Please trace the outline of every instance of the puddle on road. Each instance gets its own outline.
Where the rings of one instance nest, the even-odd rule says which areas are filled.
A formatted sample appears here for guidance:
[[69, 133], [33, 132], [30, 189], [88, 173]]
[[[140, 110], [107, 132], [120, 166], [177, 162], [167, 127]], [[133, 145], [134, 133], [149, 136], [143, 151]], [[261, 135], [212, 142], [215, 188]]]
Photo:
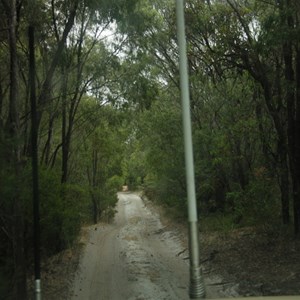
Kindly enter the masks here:
[[142, 221], [142, 218], [138, 216], [132, 216], [134, 217], [130, 217], [128, 221], [130, 224], [134, 224], [133, 225], [138, 223]]
[[138, 239], [138, 237], [136, 236], [131, 235], [127, 235], [123, 237], [123, 240], [130, 241], [137, 241]]

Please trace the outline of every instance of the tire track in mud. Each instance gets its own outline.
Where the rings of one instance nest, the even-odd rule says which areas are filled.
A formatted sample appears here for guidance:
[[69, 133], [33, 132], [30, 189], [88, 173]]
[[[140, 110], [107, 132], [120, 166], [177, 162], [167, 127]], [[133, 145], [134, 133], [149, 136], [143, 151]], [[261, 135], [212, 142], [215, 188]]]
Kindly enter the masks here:
[[139, 197], [135, 196], [131, 196], [130, 204], [126, 208], [126, 214], [128, 218], [128, 223], [120, 230], [120, 236], [123, 241], [122, 246], [122, 252], [124, 256], [128, 277], [132, 284], [133, 295], [128, 299], [188, 299], [188, 266], [181, 258], [175, 257], [181, 247], [179, 242], [163, 236], [163, 227], [157, 215], [152, 213], [147, 207], [145, 207]]
[[[188, 294], [189, 269], [186, 250], [181, 241], [179, 234], [171, 230], [169, 231], [164, 228], [160, 221], [159, 215], [146, 207], [140, 197], [132, 193], [123, 192], [118, 194], [119, 200], [117, 206], [117, 212], [113, 224], [100, 224], [90, 227], [88, 240], [81, 258], [80, 267], [74, 279], [72, 300], [180, 300], [189, 299]], [[219, 295], [214, 293], [212, 299]]]

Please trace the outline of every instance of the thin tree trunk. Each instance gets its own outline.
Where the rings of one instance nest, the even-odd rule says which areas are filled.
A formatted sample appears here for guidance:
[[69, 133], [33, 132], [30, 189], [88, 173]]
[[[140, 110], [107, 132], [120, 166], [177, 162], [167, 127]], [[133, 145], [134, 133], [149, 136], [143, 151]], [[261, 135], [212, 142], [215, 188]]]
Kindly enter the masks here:
[[[286, 91], [286, 96], [285, 94], [287, 105], [287, 133], [289, 161], [290, 170], [292, 179], [293, 187], [294, 189], [294, 184], [293, 175], [295, 171], [294, 168], [294, 158], [295, 152], [294, 154], [295, 132], [294, 124], [295, 102], [295, 96], [294, 87], [295, 79], [293, 67], [293, 60], [292, 47], [290, 43], [286, 43], [283, 47], [283, 52], [285, 72], [285, 81], [286, 81], [285, 85], [287, 86]], [[288, 224], [288, 222], [284, 224]]]
[[281, 194], [281, 209], [282, 223], [285, 224], [289, 224], [290, 222], [289, 201], [289, 194], [290, 196], [289, 189], [290, 184], [289, 181], [289, 173], [287, 157], [287, 153], [288, 151], [286, 146], [286, 142], [279, 139], [278, 143], [279, 165], [279, 178]]
[[53, 129], [54, 121], [55, 117], [53, 115], [51, 116], [50, 116], [48, 128], [47, 139], [42, 152], [41, 160], [41, 164], [43, 163], [48, 166], [49, 164], [50, 154], [51, 148], [51, 144], [53, 133]]
[[294, 212], [294, 226], [295, 234], [299, 236], [300, 232], [300, 50], [298, 47], [296, 54], [296, 108], [294, 128], [295, 132], [294, 154], [294, 171], [292, 175], [293, 183], [293, 194], [294, 206], [293, 204]]
[[93, 150], [92, 153], [92, 167], [90, 172], [90, 169], [87, 165], [87, 175], [89, 183], [90, 189], [90, 194], [92, 202], [93, 208], [93, 220], [96, 225], [98, 221], [99, 212], [99, 208], [97, 196], [95, 194], [95, 188], [97, 187], [97, 183], [98, 163], [98, 154], [96, 150]]
[[67, 182], [68, 170], [69, 147], [69, 140], [67, 134], [67, 101], [67, 97], [66, 93], [68, 84], [67, 83], [67, 76], [66, 71], [65, 73], [63, 69], [62, 76], [63, 76], [62, 95], [62, 164], [61, 168], [62, 173], [61, 182], [62, 184]]
[[1, 78], [0, 79], [0, 129], [1, 129], [3, 125], [2, 122], [2, 118], [3, 102], [3, 95], [4, 97], [3, 92]]
[[[92, 176], [92, 186], [93, 190], [95, 190], [97, 186], [97, 182], [98, 164], [98, 154], [97, 150], [93, 150], [93, 158], [92, 163], [93, 161]], [[94, 219], [95, 225], [98, 221], [99, 209], [98, 204], [97, 197], [94, 196], [93, 199], [94, 217]]]
[[[62, 54], [64, 50], [67, 38], [74, 24], [75, 18], [77, 12], [78, 4], [79, 0], [74, 0], [71, 7], [70, 11], [61, 39], [58, 43], [57, 47], [50, 65], [49, 69], [47, 70], [46, 77], [42, 85], [40, 94], [37, 101], [38, 110], [37, 113], [37, 129], [39, 129], [40, 124], [42, 117], [43, 112], [43, 108], [48, 101], [51, 93], [52, 80], [56, 69], [60, 61]], [[32, 153], [29, 146], [26, 153]]]
[[[58, 43], [58, 45], [52, 61], [49, 69], [47, 73], [45, 81], [44, 81], [40, 95], [38, 99], [38, 103], [40, 107], [44, 106], [47, 102], [49, 97], [53, 76], [61, 57], [63, 51], [65, 47], [65, 45], [68, 35], [72, 28], [73, 27], [76, 14], [78, 6], [78, 0], [74, 0], [76, 1], [73, 1], [73, 6], [71, 9], [70, 14], [66, 23], [66, 25], [63, 32], [61, 40]], [[38, 124], [40, 123], [42, 115], [42, 111], [40, 108], [38, 115]]]

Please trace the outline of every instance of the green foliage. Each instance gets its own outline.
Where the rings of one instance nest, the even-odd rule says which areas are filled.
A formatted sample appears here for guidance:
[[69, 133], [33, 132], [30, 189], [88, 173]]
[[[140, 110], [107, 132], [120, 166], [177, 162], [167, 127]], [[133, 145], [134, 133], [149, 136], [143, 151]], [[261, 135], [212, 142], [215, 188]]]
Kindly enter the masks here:
[[131, 140], [126, 146], [126, 152], [123, 159], [122, 164], [122, 172], [124, 177], [124, 181], [123, 183], [128, 185], [130, 190], [134, 190], [140, 188], [144, 185], [145, 181], [146, 172], [145, 161], [145, 152], [141, 148], [137, 140]]
[[[99, 188], [90, 188], [90, 197], [89, 201], [90, 201], [89, 207], [90, 215], [89, 221], [91, 221], [91, 215], [94, 219], [96, 214], [98, 222], [99, 219], [106, 222], [110, 222], [113, 218], [115, 214], [115, 207], [118, 200], [117, 195], [117, 187], [115, 184], [111, 185], [111, 181], [108, 185], [104, 184]], [[95, 218], [93, 221], [95, 222]], [[119, 181], [118, 186], [119, 188]], [[96, 203], [96, 208], [95, 206]]]
[[118, 200], [117, 195], [114, 191], [106, 187], [100, 191], [100, 211], [102, 212], [101, 217], [102, 219], [106, 221], [110, 221], [113, 219], [115, 212], [115, 206]]
[[126, 173], [129, 185], [141, 186], [145, 189], [147, 194], [155, 197], [158, 202], [170, 207], [175, 207], [178, 212], [186, 213], [185, 204], [185, 194], [184, 161], [182, 140], [181, 119], [180, 111], [177, 105], [167, 98], [162, 93], [161, 98], [164, 101], [153, 101], [151, 107], [147, 110], [140, 112], [137, 122], [134, 122], [130, 138], [127, 145], [127, 150], [128, 154], [123, 163], [123, 169]]
[[100, 216], [101, 220], [108, 222], [109, 222], [114, 219], [113, 218], [115, 214], [115, 207], [118, 201], [117, 192], [121, 190], [124, 181], [123, 177], [116, 175], [112, 176], [112, 177], [107, 179], [104, 184], [102, 184], [100, 188], [96, 189], [94, 189], [94, 194], [97, 199], [98, 199], [99, 205]]
[[[55, 253], [73, 244], [77, 237], [82, 224], [87, 219], [88, 213], [88, 194], [86, 190], [79, 186], [72, 184], [61, 186], [60, 182], [60, 178], [56, 172], [52, 170], [41, 168], [39, 173], [40, 193], [40, 215], [41, 237], [41, 245], [43, 253], [47, 255]], [[27, 167], [23, 179], [22, 193], [26, 204], [27, 220], [29, 230], [28, 234], [28, 243], [31, 244], [33, 222], [31, 190], [32, 185], [31, 178], [31, 168]]]
[[[39, 100], [41, 119], [39, 131], [41, 238], [43, 254], [49, 255], [69, 246], [75, 241], [83, 222], [90, 222], [95, 215], [111, 221], [115, 212], [116, 194], [125, 182], [132, 189], [143, 188], [151, 198], [168, 208], [169, 213], [176, 218], [186, 218], [186, 187], [182, 132], [174, 1], [108, 0], [79, 1], [74, 26], [67, 38], [64, 49], [57, 60], [53, 58], [71, 11], [77, 1], [54, 1], [48, 4], [39, 0], [32, 9], [26, 1], [19, 3], [17, 44], [19, 101], [16, 109], [22, 120], [17, 134], [12, 138], [3, 125], [9, 118], [10, 56], [7, 35], [0, 35], [3, 46], [0, 50], [0, 228], [0, 280], [0, 296], [4, 292], [13, 263], [11, 255], [11, 223], [14, 210], [13, 199], [20, 199], [24, 209], [25, 223], [26, 251], [32, 246], [32, 204], [30, 154], [29, 93], [26, 75], [28, 71], [27, 24], [34, 14], [34, 23], [39, 29], [36, 33], [36, 76], [38, 84], [37, 94], [44, 92]], [[299, 10], [298, 1], [291, 1], [290, 7], [275, 5], [266, 1], [198, 1], [187, 1], [185, 9], [188, 53], [197, 199], [203, 230], [229, 230], [238, 226], [268, 225], [276, 223], [280, 214], [280, 174], [283, 162], [293, 150], [280, 157], [279, 146], [286, 142], [286, 149], [295, 143], [288, 141], [286, 116], [295, 114], [286, 95], [296, 94], [296, 80], [286, 80], [287, 51], [290, 45], [292, 78], [297, 78], [296, 53], [299, 36], [299, 23], [291, 21]], [[113, 42], [108, 46], [99, 33], [110, 24], [115, 34]], [[61, 172], [63, 160], [68, 161], [67, 183], [61, 184]], [[7, 148], [19, 148], [22, 157], [19, 162], [13, 161], [14, 153], [8, 153]], [[67, 155], [62, 156], [62, 133], [69, 137]], [[0, 32], [6, 32], [6, 22], [0, 22]], [[1, 16], [4, 21], [7, 16], [1, 11]], [[269, 91], [270, 99], [265, 99]]]
[[[59, 251], [63, 244], [62, 227], [64, 211], [64, 207], [62, 201], [61, 194], [62, 196], [62, 190], [60, 185], [60, 181], [57, 173], [46, 170], [41, 169], [39, 174], [40, 192], [40, 214], [41, 236], [41, 243], [43, 251], [47, 254], [51, 254]], [[31, 209], [31, 187], [32, 183], [30, 182], [29, 186], [28, 195], [28, 202]], [[28, 221], [31, 225], [32, 215], [32, 211], [30, 208], [29, 212]], [[31, 179], [31, 168], [28, 171], [28, 178]]]
[[214, 232], [214, 231], [226, 233], [236, 228], [240, 227], [240, 225], [235, 223], [235, 218], [234, 214], [230, 213], [225, 213], [217, 212], [206, 216], [201, 216], [199, 220], [199, 227], [200, 231], [207, 232]]
[[109, 191], [110, 191], [115, 194], [116, 193], [121, 190], [122, 186], [124, 182], [124, 178], [118, 175], [114, 175], [107, 180], [106, 185]]
[[10, 257], [9, 253], [3, 253], [1, 250], [0, 269], [0, 299], [2, 300], [11, 299], [9, 295], [10, 295], [11, 291], [10, 287], [13, 274], [12, 268], [13, 262], [11, 258]]
[[[261, 83], [257, 82], [258, 71], [255, 59], [259, 59], [269, 72], [274, 61], [281, 61], [275, 52], [282, 43], [276, 36], [281, 35], [281, 39], [290, 35], [273, 32], [280, 24], [279, 9], [262, 1], [244, 1], [240, 3], [234, 2], [214, 1], [208, 5], [202, 1], [187, 2], [186, 11], [192, 121], [193, 129], [196, 185], [200, 216], [212, 217], [212, 223], [218, 223], [215, 227], [223, 227], [227, 228], [271, 222], [279, 218], [280, 209], [277, 170], [279, 166], [277, 152], [278, 141], [272, 117], [265, 105]], [[128, 65], [134, 62], [132, 72], [139, 75], [133, 83], [126, 82], [126, 91], [133, 90], [144, 82], [140, 77], [145, 76], [148, 88], [155, 80], [150, 74], [159, 74], [161, 80], [156, 82], [157, 92], [149, 95], [151, 105], [135, 110], [139, 114], [131, 132], [129, 143], [127, 147], [129, 154], [122, 166], [127, 178], [136, 185], [142, 182], [147, 194], [155, 200], [180, 212], [185, 211], [185, 179], [181, 127], [181, 113], [178, 101], [178, 73], [176, 67], [178, 55], [175, 45], [174, 24], [170, 5], [166, 4], [163, 8], [155, 2], [154, 6], [161, 17], [159, 30], [153, 29], [144, 36], [135, 37], [133, 44], [137, 50], [129, 53]], [[262, 166], [266, 166], [269, 174], [257, 179], [256, 171]], [[131, 92], [132, 102], [140, 101], [139, 96], [146, 95], [137, 88], [138, 94]], [[143, 62], [155, 65], [155, 68], [139, 69]], [[276, 79], [270, 72], [271, 83]], [[278, 99], [278, 109], [280, 109], [280, 95]], [[273, 55], [270, 59], [270, 49]], [[281, 70], [278, 64], [276, 70]], [[142, 174], [142, 181], [138, 174]]]
[[[87, 219], [88, 208], [87, 191], [78, 186], [72, 185], [68, 185], [62, 188], [60, 182], [60, 178], [56, 172], [52, 170], [41, 168], [39, 173], [40, 193], [40, 215], [41, 237], [41, 245], [43, 253], [48, 255], [56, 252], [72, 244], [78, 235], [80, 227], [83, 221]], [[7, 176], [1, 180], [3, 187], [1, 190], [1, 199], [7, 202], [2, 202], [9, 210], [9, 202], [16, 192], [16, 185], [22, 197], [26, 214], [26, 233], [28, 246], [31, 247], [33, 235], [32, 192], [31, 168], [29, 163], [17, 179], [12, 176]]]
[[262, 167], [256, 170], [256, 177], [253, 178], [248, 185], [245, 190], [241, 190], [227, 193], [227, 198], [228, 202], [233, 203], [234, 222], [235, 222], [245, 226], [253, 226], [258, 225], [271, 226], [279, 222], [278, 221], [280, 216], [280, 200], [278, 196], [280, 195], [275, 183], [267, 174], [265, 168]]
[[66, 184], [65, 188], [64, 186], [65, 196], [64, 194], [65, 199], [62, 199], [63, 206], [62, 225], [62, 230], [63, 246], [67, 247], [71, 246], [78, 236], [81, 228], [81, 225], [89, 219], [89, 198], [88, 187], [77, 184]]
[[[83, 189], [73, 185], [69, 185], [62, 188], [59, 174], [52, 170], [41, 168], [39, 173], [40, 193], [40, 225], [41, 247], [43, 257], [54, 254], [71, 245], [77, 237], [83, 221], [87, 219], [88, 209], [87, 193]], [[1, 267], [0, 268], [0, 274], [1, 282], [0, 287], [1, 295], [7, 295], [11, 282], [13, 274], [13, 260], [10, 239], [12, 233], [10, 227], [11, 221], [10, 217], [12, 208], [12, 202], [17, 190], [23, 204], [25, 215], [25, 240], [28, 257], [26, 259], [29, 267], [32, 262], [32, 252], [28, 249], [32, 249], [33, 241], [32, 185], [30, 160], [27, 165], [17, 177], [11, 175], [7, 177], [7, 170], [2, 169], [1, 176], [1, 187], [0, 191], [1, 207], [1, 211], [0, 254]]]
[[263, 168], [257, 171], [258, 177], [253, 179], [246, 188], [245, 190], [241, 190], [238, 186], [234, 191], [227, 193], [226, 198], [228, 205], [227, 210], [223, 212], [217, 212], [206, 214], [200, 214], [200, 230], [205, 231], [213, 231], [226, 232], [240, 227], [251, 226], [255, 227], [262, 226], [267, 230], [272, 230], [278, 227], [280, 215], [280, 199], [278, 199], [278, 191], [274, 190], [274, 187], [276, 190], [276, 184], [272, 182], [271, 178], [261, 174], [260, 174]]

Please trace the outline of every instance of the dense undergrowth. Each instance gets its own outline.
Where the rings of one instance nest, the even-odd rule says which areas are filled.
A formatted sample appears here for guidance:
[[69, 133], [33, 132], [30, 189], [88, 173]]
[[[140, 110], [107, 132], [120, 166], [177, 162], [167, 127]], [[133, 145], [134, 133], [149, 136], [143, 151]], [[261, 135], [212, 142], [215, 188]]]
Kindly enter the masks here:
[[[93, 223], [94, 209], [90, 194], [91, 190], [89, 186], [69, 183], [61, 186], [59, 177], [55, 171], [41, 168], [40, 173], [40, 247], [42, 260], [54, 255], [72, 246], [79, 236], [80, 231], [83, 224], [89, 224]], [[30, 173], [32, 168], [28, 167], [23, 169], [22, 174], [17, 178], [10, 176], [2, 177], [1, 182], [3, 185], [0, 191], [0, 199], [9, 199], [17, 188], [22, 196], [22, 202], [24, 206], [25, 215], [24, 222], [24, 228], [27, 270], [32, 270], [33, 260], [33, 208], [31, 190], [32, 185]], [[8, 254], [11, 250], [12, 244], [8, 242], [11, 233], [2, 227], [0, 234], [0, 299], [10, 299], [10, 288], [13, 277], [12, 267], [13, 261]], [[115, 212], [114, 208], [117, 202], [116, 192], [119, 188], [119, 183], [114, 180], [108, 182], [104, 189], [94, 191], [94, 197], [97, 197], [99, 204], [97, 213], [99, 218], [108, 221], [112, 219]], [[7, 213], [9, 213], [9, 207], [7, 207]]]

